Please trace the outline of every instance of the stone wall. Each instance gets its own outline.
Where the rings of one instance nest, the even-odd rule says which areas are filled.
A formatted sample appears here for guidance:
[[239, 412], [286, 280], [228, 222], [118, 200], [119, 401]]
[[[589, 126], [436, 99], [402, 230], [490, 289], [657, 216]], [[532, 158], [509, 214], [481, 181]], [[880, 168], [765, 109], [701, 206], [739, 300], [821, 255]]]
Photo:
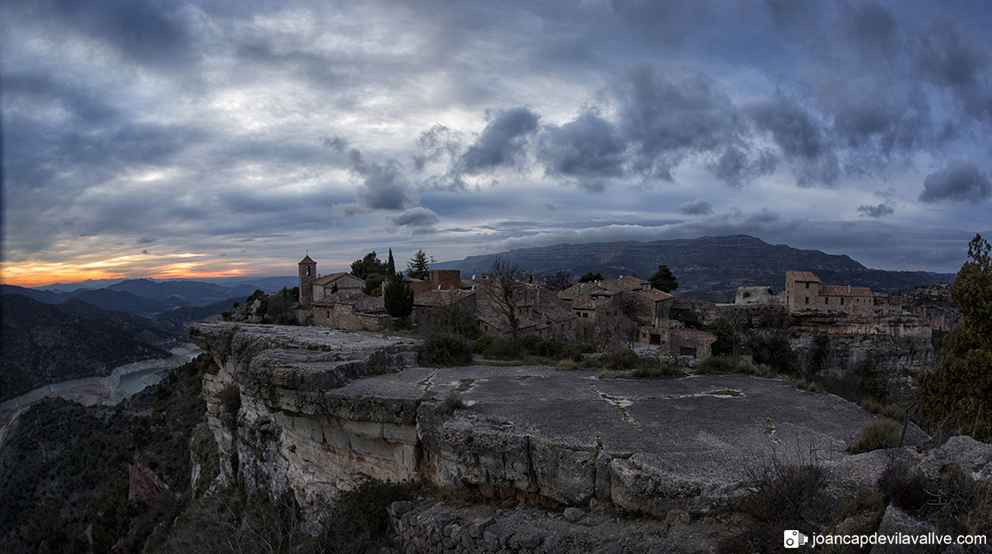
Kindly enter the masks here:
[[368, 314], [355, 311], [353, 305], [341, 302], [322, 303], [318, 301], [313, 304], [313, 323], [318, 326], [339, 329], [373, 331], [380, 331], [389, 328], [391, 319], [388, 315], [374, 314]]

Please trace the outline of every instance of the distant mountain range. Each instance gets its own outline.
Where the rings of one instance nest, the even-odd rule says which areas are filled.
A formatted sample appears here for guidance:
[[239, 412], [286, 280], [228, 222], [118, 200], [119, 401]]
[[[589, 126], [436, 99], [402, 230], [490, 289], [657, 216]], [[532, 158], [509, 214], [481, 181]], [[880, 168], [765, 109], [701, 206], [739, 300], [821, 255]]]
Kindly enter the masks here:
[[115, 367], [137, 361], [172, 356], [166, 346], [176, 343], [176, 333], [137, 315], [125, 312], [111, 312], [76, 299], [58, 305], [42, 303], [19, 294], [0, 295], [0, 351], [0, 400], [6, 400], [47, 384], [86, 377], [107, 376]]
[[[32, 289], [9, 285], [0, 285], [0, 294], [21, 294], [43, 303], [60, 304], [73, 300], [79, 300], [107, 310], [128, 312], [151, 317], [179, 308], [207, 307], [220, 302], [228, 304], [220, 312], [231, 307], [231, 302], [244, 299], [258, 289], [268, 292], [278, 291], [289, 282], [289, 287], [296, 286], [296, 277], [270, 278], [261, 278], [256, 282], [242, 283], [232, 286], [196, 281], [156, 281], [148, 279], [125, 280], [97, 289], [82, 288], [69, 291]], [[181, 313], [198, 313], [198, 310], [187, 311]]]
[[120, 282], [101, 289], [83, 289], [67, 292], [30, 289], [13, 286], [0, 286], [0, 314], [2, 321], [0, 332], [0, 400], [9, 399], [44, 385], [78, 378], [108, 375], [114, 367], [133, 362], [171, 356], [166, 347], [184, 339], [187, 324], [230, 310], [235, 302], [242, 302], [257, 289], [251, 284], [242, 284], [232, 287], [193, 281], [157, 282], [145, 279]]
[[825, 284], [866, 286], [877, 292], [893, 293], [928, 284], [953, 282], [955, 275], [870, 269], [845, 255], [830, 255], [817, 250], [802, 250], [783, 245], [771, 245], [757, 238], [745, 235], [728, 236], [646, 242], [626, 242], [570, 244], [515, 250], [492, 255], [472, 256], [460, 261], [435, 263], [434, 269], [458, 269], [464, 274], [481, 274], [487, 272], [496, 258], [518, 264], [524, 272], [542, 278], [560, 271], [569, 272], [573, 281], [590, 272], [599, 273], [605, 278], [631, 274], [647, 279], [663, 264], [669, 267], [678, 280], [677, 296], [709, 298], [718, 301], [730, 301], [737, 287], [767, 285], [777, 292], [784, 289], [785, 272], [789, 270], [813, 271]]

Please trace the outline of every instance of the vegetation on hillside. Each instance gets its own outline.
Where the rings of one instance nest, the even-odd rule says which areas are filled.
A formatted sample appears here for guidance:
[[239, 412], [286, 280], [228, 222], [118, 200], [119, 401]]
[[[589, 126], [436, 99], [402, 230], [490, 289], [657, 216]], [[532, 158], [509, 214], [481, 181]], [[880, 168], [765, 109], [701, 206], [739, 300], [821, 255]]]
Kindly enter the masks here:
[[[60, 399], [50, 399], [37, 403], [21, 415], [0, 456], [0, 541], [7, 551], [110, 552], [117, 543], [127, 552], [138, 551], [156, 524], [175, 517], [190, 494], [190, 436], [205, 414], [205, 404], [199, 397], [203, 372], [212, 370], [211, 358], [205, 355], [174, 370], [162, 382], [115, 407], [86, 407]], [[160, 512], [128, 498], [128, 465], [135, 460], [150, 469], [173, 491], [184, 495], [177, 504]]]
[[940, 363], [934, 370], [920, 375], [917, 381], [919, 390], [921, 411], [932, 419], [938, 426], [950, 431], [956, 430], [984, 441], [992, 441], [992, 336], [992, 248], [979, 234], [969, 243], [968, 260], [962, 267], [951, 287], [951, 295], [963, 316], [963, 321], [944, 339]]

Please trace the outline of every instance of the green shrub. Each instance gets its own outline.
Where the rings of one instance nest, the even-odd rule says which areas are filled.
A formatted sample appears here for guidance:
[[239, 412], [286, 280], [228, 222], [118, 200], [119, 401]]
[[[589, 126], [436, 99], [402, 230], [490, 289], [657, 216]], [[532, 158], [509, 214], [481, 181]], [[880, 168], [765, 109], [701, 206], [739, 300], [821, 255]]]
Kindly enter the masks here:
[[641, 367], [643, 362], [636, 352], [629, 348], [623, 348], [605, 356], [603, 359], [604, 364], [607, 369], [615, 371], [620, 370], [627, 370]]
[[451, 366], [467, 364], [472, 362], [473, 349], [469, 342], [462, 337], [448, 334], [437, 334], [429, 336], [425, 343], [424, 359], [427, 364], [438, 366]]
[[926, 489], [926, 483], [922, 474], [905, 462], [893, 460], [888, 464], [879, 477], [877, 484], [878, 489], [891, 499], [892, 503], [897, 507], [909, 512], [915, 513], [926, 504], [930, 497]]
[[234, 384], [228, 384], [219, 392], [219, 399], [223, 408], [227, 413], [232, 414], [237, 413], [241, 405], [241, 399], [239, 387]]
[[512, 339], [499, 337], [492, 337], [492, 340], [488, 347], [483, 351], [483, 355], [488, 358], [503, 360], [519, 360], [523, 358], [526, 353], [520, 342]]
[[901, 430], [900, 425], [897, 421], [887, 418], [865, 424], [862, 429], [862, 436], [860, 440], [849, 448], [847, 451], [853, 454], [857, 454], [874, 450], [894, 447], [899, 444], [901, 436]]
[[492, 336], [486, 335], [482, 335], [472, 341], [472, 347], [474, 352], [481, 354], [487, 350], [492, 344], [494, 339]]
[[699, 365], [696, 372], [699, 374], [721, 374], [734, 373], [738, 371], [738, 366], [731, 357], [725, 356], [713, 356], [702, 361]]
[[900, 406], [894, 403], [884, 404], [875, 400], [874, 398], [866, 398], [861, 403], [861, 408], [869, 413], [878, 414], [894, 420], [903, 420], [906, 414], [906, 410]]

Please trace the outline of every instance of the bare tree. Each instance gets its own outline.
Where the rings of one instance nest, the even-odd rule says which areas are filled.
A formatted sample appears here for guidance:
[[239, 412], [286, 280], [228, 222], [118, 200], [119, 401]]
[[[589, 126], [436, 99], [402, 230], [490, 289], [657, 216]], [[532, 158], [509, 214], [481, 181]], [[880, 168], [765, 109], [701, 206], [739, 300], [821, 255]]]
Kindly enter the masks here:
[[569, 273], [564, 271], [558, 271], [555, 275], [546, 277], [544, 281], [546, 286], [550, 289], [556, 291], [561, 291], [566, 289], [571, 285]]
[[490, 269], [490, 273], [492, 280], [485, 288], [485, 292], [488, 298], [506, 319], [510, 326], [512, 337], [516, 339], [519, 331], [520, 323], [516, 301], [513, 295], [513, 289], [524, 276], [524, 272], [517, 264], [496, 257]]

